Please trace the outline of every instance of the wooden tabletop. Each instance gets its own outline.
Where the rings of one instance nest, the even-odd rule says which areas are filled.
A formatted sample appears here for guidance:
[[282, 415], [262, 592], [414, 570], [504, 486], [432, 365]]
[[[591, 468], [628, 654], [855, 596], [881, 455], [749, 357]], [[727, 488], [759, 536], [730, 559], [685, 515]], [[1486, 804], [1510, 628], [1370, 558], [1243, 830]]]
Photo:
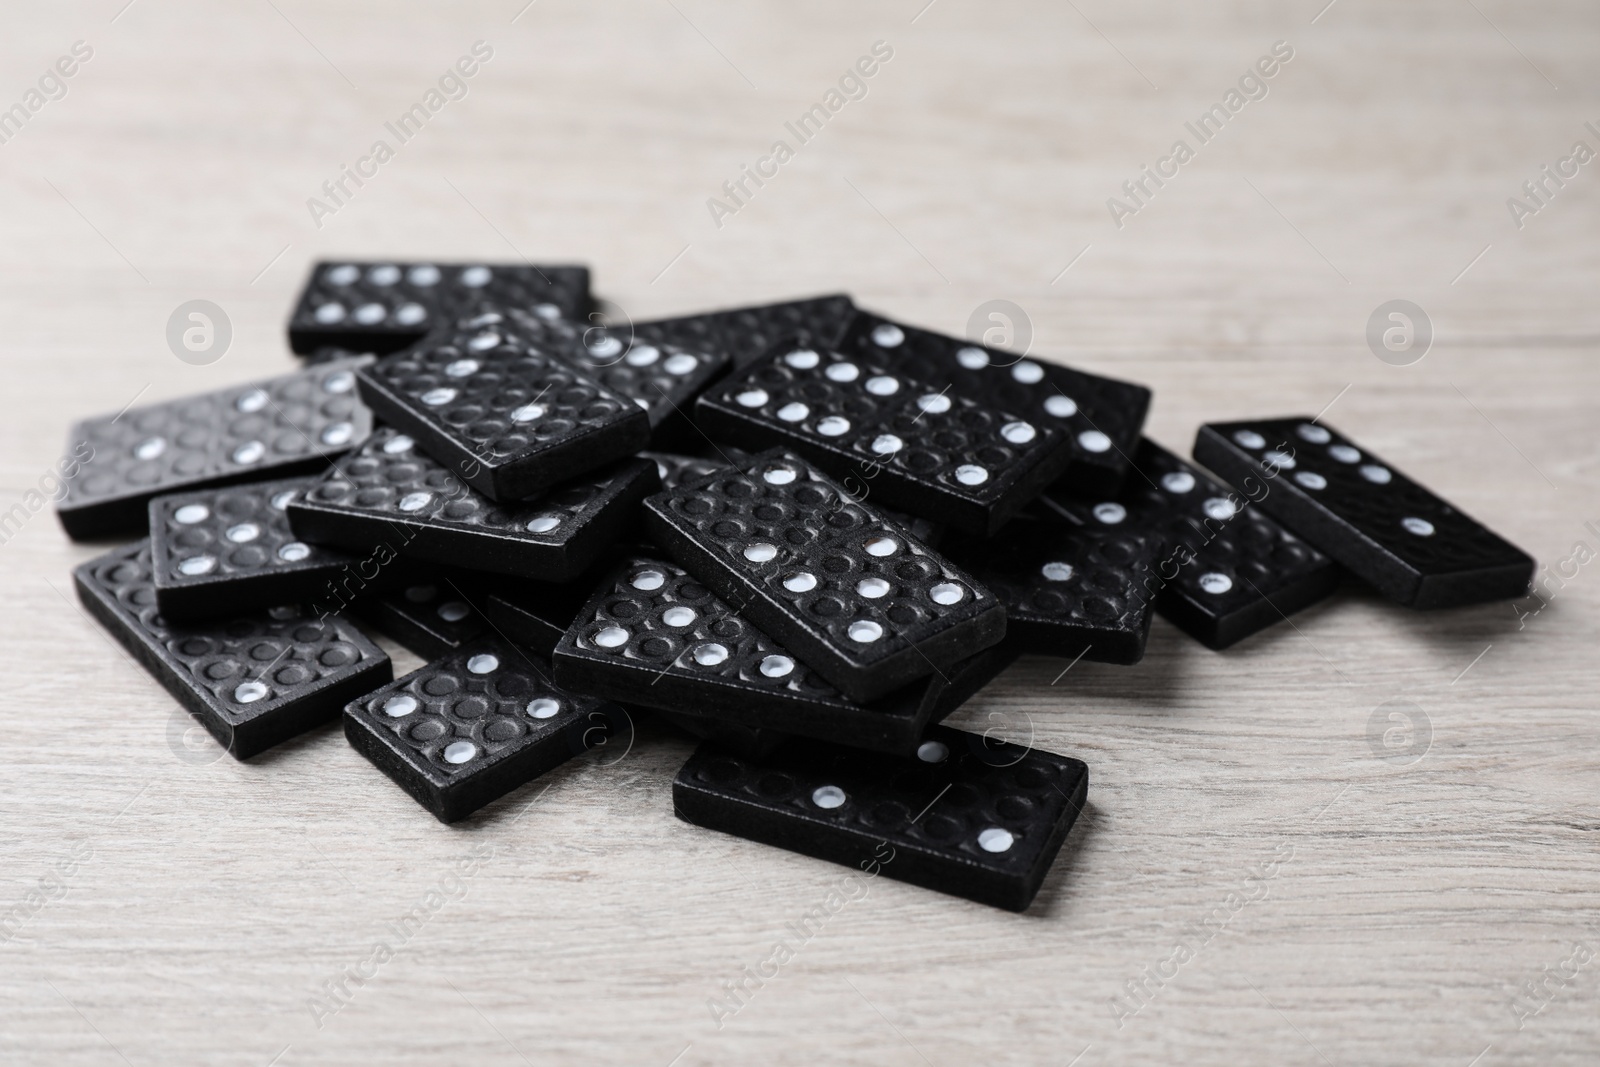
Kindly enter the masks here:
[[[572, 762], [454, 827], [438, 824], [327, 726], [244, 765], [220, 753], [74, 603], [69, 570], [106, 547], [69, 544], [46, 506], [0, 544], [6, 693], [0, 736], [0, 1061], [23, 1064], [1270, 1064], [1594, 1064], [1600, 1040], [1600, 814], [1596, 800], [1600, 542], [1600, 244], [1600, 114], [1600, 23], [1580, 0], [977, 3], [955, 0], [811, 4], [482, 0], [449, 4], [88, 0], [8, 9], [1, 34], [0, 121], [0, 322], [9, 398], [0, 428], [0, 512], [29, 499], [74, 418], [291, 370], [282, 324], [310, 261], [325, 255], [587, 261], [598, 291], [634, 318], [845, 289], [866, 307], [958, 334], [1002, 299], [1022, 310], [1033, 354], [1151, 385], [1150, 436], [1185, 454], [1202, 420], [1316, 412], [1525, 548], [1549, 568], [1547, 598], [1422, 614], [1354, 588], [1224, 653], [1209, 652], [1159, 619], [1137, 668], [1025, 658], [952, 720], [1088, 761], [1091, 799], [1031, 909], [1021, 916], [876, 878], [734, 1012], [711, 1009], [848, 871], [687, 825], [673, 817], [669, 782], [692, 744], [662, 727], [642, 727], [632, 747]], [[215, 301], [232, 322], [231, 348], [204, 367], [174, 358], [165, 324], [191, 298]], [[1423, 309], [1432, 347], [1370, 348], [1368, 318], [1392, 299]], [[420, 906], [427, 920], [387, 958], [394, 922]], [[420, 103], [427, 121], [403, 141], [386, 127]]]

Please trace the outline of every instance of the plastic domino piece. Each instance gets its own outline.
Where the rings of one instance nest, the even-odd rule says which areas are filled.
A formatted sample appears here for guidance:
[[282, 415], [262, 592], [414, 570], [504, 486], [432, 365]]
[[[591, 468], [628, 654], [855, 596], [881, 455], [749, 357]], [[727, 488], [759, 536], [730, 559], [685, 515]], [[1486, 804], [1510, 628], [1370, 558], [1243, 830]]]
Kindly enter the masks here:
[[56, 507], [62, 527], [75, 541], [147, 533], [149, 501], [157, 495], [308, 472], [324, 466], [328, 459], [360, 445], [372, 431], [372, 414], [357, 398], [354, 372], [358, 361], [322, 363], [296, 373], [82, 421], [72, 428], [62, 469], [67, 491]]
[[672, 786], [676, 815], [694, 824], [1008, 910], [1023, 911], [1031, 904], [1085, 802], [1089, 768], [1081, 761], [940, 726], [932, 728], [914, 756], [902, 757], [864, 752], [809, 739], [792, 741], [761, 758], [742, 757], [713, 745], [703, 745], [681, 769]]
[[730, 356], [735, 368], [740, 369], [762, 357], [779, 339], [800, 336], [817, 345], [830, 345], [855, 315], [857, 310], [848, 295], [831, 294], [826, 296], [737, 308], [641, 323], [634, 327], [635, 336], [657, 344], [668, 343]]
[[116, 549], [74, 569], [74, 581], [80, 600], [101, 625], [237, 759], [247, 759], [334, 717], [347, 701], [392, 679], [389, 658], [356, 628], [338, 615], [318, 618], [292, 606], [235, 615], [222, 621], [188, 625], [170, 624], [159, 614], [148, 540]]
[[839, 344], [842, 351], [862, 361], [886, 364], [938, 387], [950, 386], [950, 395], [968, 397], [986, 406], [1012, 412], [1035, 425], [1060, 427], [1071, 440], [1069, 464], [1061, 476], [1061, 488], [1077, 493], [1114, 494], [1125, 477], [1151, 401], [1151, 391], [1144, 386], [1086, 373], [1055, 363], [1025, 359], [1015, 353], [900, 324], [863, 312], [850, 324]]
[[418, 576], [402, 589], [357, 599], [350, 610], [361, 620], [417, 655], [430, 660], [444, 656], [477, 638], [486, 631], [486, 622], [473, 603], [481, 598], [478, 588], [468, 575], [441, 570], [429, 576]]
[[589, 273], [586, 267], [518, 264], [449, 264], [324, 261], [314, 264], [288, 324], [292, 351], [308, 355], [323, 347], [334, 346], [386, 354], [417, 342], [432, 330], [446, 324], [464, 307], [547, 308], [564, 317], [581, 318], [589, 309]]
[[343, 721], [350, 744], [442, 822], [455, 822], [602, 741], [626, 721], [626, 712], [602, 701], [567, 692], [551, 683], [547, 666], [495, 638], [484, 638], [457, 649], [396, 681], [347, 704]]
[[501, 506], [483, 498], [422, 452], [408, 436], [386, 428], [377, 432], [363, 449], [343, 459], [319, 481], [288, 503], [290, 527], [302, 540], [362, 551], [376, 551], [468, 569], [522, 575], [552, 582], [576, 578], [633, 522], [637, 503], [658, 486], [654, 464], [631, 458], [558, 487], [536, 500]]
[[752, 458], [744, 468], [647, 498], [644, 511], [646, 534], [742, 616], [783, 645], [853, 701], [867, 702], [935, 672], [938, 664], [953, 662], [999, 643], [1005, 632], [1005, 612], [994, 595], [868, 506], [847, 495], [838, 484], [798, 456], [776, 450]]
[[981, 404], [951, 387], [927, 385], [885, 362], [870, 362], [786, 341], [776, 346], [769, 357], [700, 397], [696, 420], [710, 435], [752, 448], [785, 446], [839, 477], [851, 492], [983, 537], [991, 535], [1059, 475], [1071, 458], [1071, 443], [1063, 429]]
[[383, 421], [412, 436], [434, 458], [483, 495], [500, 503], [518, 500], [634, 453], [648, 443], [651, 425], [645, 413], [631, 400], [575, 369], [570, 361], [490, 325], [431, 341], [374, 363], [359, 373], [361, 395]]
[[1195, 444], [1195, 458], [1256, 501], [1256, 506], [1396, 602], [1416, 608], [1439, 608], [1526, 595], [1536, 563], [1530, 556], [1334, 429], [1306, 417], [1202, 425]]

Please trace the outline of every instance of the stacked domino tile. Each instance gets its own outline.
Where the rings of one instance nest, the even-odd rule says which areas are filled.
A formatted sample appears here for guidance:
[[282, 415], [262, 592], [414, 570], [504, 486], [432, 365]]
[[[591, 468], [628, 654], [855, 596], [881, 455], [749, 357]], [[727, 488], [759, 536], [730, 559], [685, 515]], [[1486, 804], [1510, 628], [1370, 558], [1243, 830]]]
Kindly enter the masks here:
[[[1524, 594], [1534, 566], [1525, 554], [1315, 417], [1204, 425], [1193, 453], [1214, 475], [1141, 436], [1149, 389], [971, 343], [861, 311], [841, 293], [607, 328], [592, 317], [588, 269], [565, 264], [317, 263], [289, 319], [289, 345], [307, 361], [281, 377], [87, 420], [72, 427], [59, 517], [71, 538], [127, 541], [74, 573], [83, 604], [236, 758], [245, 759], [341, 714], [349, 743], [442, 822], [459, 820], [652, 715], [704, 741], [673, 782], [674, 810], [685, 821], [1015, 911], [1028, 908], [1087, 797], [1083, 762], [939, 725], [1023, 653], [1131, 665], [1141, 660], [1154, 613], [1211, 649], [1224, 649], [1333, 594], [1348, 574], [1409, 607], [1447, 607]], [[370, 628], [430, 661], [398, 680]]]

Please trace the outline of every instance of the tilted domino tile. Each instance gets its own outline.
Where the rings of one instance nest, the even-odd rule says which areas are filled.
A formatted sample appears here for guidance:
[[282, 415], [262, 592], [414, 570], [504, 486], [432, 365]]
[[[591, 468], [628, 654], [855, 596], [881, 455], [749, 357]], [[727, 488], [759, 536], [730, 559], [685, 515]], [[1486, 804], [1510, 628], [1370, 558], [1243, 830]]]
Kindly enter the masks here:
[[491, 325], [432, 340], [364, 367], [358, 376], [362, 396], [383, 421], [414, 437], [426, 452], [482, 494], [496, 501], [515, 501], [633, 453], [648, 443], [651, 428], [646, 414], [634, 402], [575, 369], [571, 361]]
[[591, 596], [615, 567], [620, 548], [615, 546], [576, 579], [559, 583], [512, 577], [482, 583], [481, 597], [474, 601], [497, 634], [548, 659]]
[[600, 742], [626, 722], [626, 712], [603, 701], [569, 693], [550, 682], [548, 666], [495, 638], [481, 638], [376, 691], [349, 703], [344, 712], [345, 730], [349, 743], [441, 821], [454, 822]]
[[1050, 362], [1025, 359], [1016, 354], [894, 322], [863, 312], [848, 326], [838, 347], [853, 358], [887, 365], [937, 387], [951, 386], [950, 395], [966, 396], [986, 406], [1014, 413], [1037, 426], [1059, 426], [1072, 441], [1070, 462], [1061, 476], [1061, 488], [1083, 493], [1114, 493], [1124, 478], [1151, 401], [1151, 391], [1144, 386], [1094, 375]]
[[1005, 645], [1017, 651], [1118, 664], [1136, 664], [1144, 655], [1152, 614], [1153, 591], [1146, 586], [1161, 543], [1148, 532], [1131, 529], [1120, 531], [1079, 530], [1055, 523], [1016, 519], [994, 538], [947, 544], [943, 550], [996, 595], [1005, 606], [1007, 622]]
[[350, 610], [364, 622], [424, 659], [436, 659], [479, 637], [486, 629], [485, 620], [473, 603], [480, 598], [480, 591], [469, 575], [441, 569], [429, 576], [413, 575], [415, 579], [398, 590], [363, 597], [354, 601]]
[[1446, 607], [1525, 595], [1536, 564], [1528, 555], [1340, 433], [1307, 417], [1202, 425], [1197, 437], [1194, 457], [1255, 501], [1255, 506], [1397, 602], [1419, 608]]
[[910, 758], [858, 751], [818, 741], [794, 740], [759, 759], [744, 758], [710, 744], [701, 746], [680, 771], [673, 784], [674, 809], [679, 818], [698, 825], [1009, 910], [1022, 911], [1032, 902], [1086, 799], [1088, 768], [1082, 761], [937, 725]]
[[696, 420], [709, 435], [752, 448], [779, 446], [795, 450], [843, 481], [850, 492], [982, 536], [989, 536], [1057, 477], [1071, 457], [1071, 443], [1062, 429], [982, 405], [948, 387], [933, 387], [879, 363], [856, 361], [825, 348], [794, 347], [786, 340], [774, 348], [771, 356], [702, 395], [697, 406]]
[[1005, 632], [1004, 611], [993, 594], [867, 506], [849, 497], [836, 483], [798, 456], [775, 450], [752, 458], [747, 467], [647, 498], [644, 511], [646, 534], [737, 611], [856, 702], [869, 701], [935, 672], [937, 665], [972, 655], [1000, 642]]
[[116, 549], [75, 569], [74, 580], [82, 604], [233, 756], [244, 760], [335, 716], [349, 700], [389, 681], [393, 677], [389, 658], [357, 629], [337, 614], [321, 619], [292, 606], [239, 614], [223, 620], [196, 624], [170, 624], [158, 613], [148, 540]]
[[479, 495], [419, 449], [410, 436], [387, 428], [377, 431], [362, 449], [344, 458], [319, 481], [288, 503], [289, 522], [296, 535], [305, 541], [364, 551], [386, 546], [397, 555], [454, 566], [559, 581], [575, 578], [635, 521], [638, 501], [658, 487], [654, 464], [630, 458], [556, 487], [537, 499], [501, 506]]
[[69, 536], [78, 540], [146, 533], [150, 499], [161, 494], [290, 475], [322, 468], [328, 459], [361, 444], [372, 431], [372, 414], [357, 397], [354, 373], [358, 360], [320, 364], [295, 373], [75, 423], [66, 450], [78, 472], [66, 480], [67, 493], [57, 506], [58, 517]]
[[586, 267], [514, 264], [449, 264], [324, 261], [315, 264], [288, 323], [291, 350], [305, 355], [328, 345], [387, 354], [421, 340], [429, 331], [450, 320], [466, 305], [508, 308], [552, 307], [561, 315], [579, 319], [589, 307], [589, 274]]
[[640, 323], [634, 327], [635, 336], [657, 344], [670, 343], [692, 349], [726, 354], [732, 359], [734, 368], [740, 369], [764, 355], [780, 339], [802, 335], [810, 343], [826, 346], [832, 343], [856, 313], [855, 305], [845, 293], [812, 298], [736, 308]]

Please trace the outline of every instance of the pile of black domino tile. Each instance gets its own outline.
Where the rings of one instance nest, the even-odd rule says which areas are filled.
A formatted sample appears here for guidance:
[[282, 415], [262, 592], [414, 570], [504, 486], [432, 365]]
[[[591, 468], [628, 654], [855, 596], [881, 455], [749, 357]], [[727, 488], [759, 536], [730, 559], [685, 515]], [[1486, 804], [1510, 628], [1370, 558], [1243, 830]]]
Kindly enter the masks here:
[[[593, 326], [587, 269], [572, 266], [319, 263], [289, 321], [290, 346], [308, 362], [293, 374], [78, 423], [68, 443], [72, 477], [58, 515], [72, 538], [141, 537], [77, 569], [82, 602], [238, 759], [248, 758], [341, 712], [349, 743], [442, 821], [456, 821], [652, 712], [705, 741], [673, 783], [676, 814], [697, 824], [1007, 908], [1028, 906], [1086, 798], [1084, 763], [938, 725], [1022, 652], [1129, 665], [1141, 659], [1153, 610], [1208, 647], [1220, 650], [1333, 593], [1346, 569], [1401, 605], [1438, 608], [1525, 593], [1532, 559], [1315, 418], [1268, 419], [1203, 426], [1193, 452], [1218, 478], [1141, 436], [1150, 390], [886, 320], [837, 295], [619, 326]], [[398, 681], [367, 625], [432, 661]]]

